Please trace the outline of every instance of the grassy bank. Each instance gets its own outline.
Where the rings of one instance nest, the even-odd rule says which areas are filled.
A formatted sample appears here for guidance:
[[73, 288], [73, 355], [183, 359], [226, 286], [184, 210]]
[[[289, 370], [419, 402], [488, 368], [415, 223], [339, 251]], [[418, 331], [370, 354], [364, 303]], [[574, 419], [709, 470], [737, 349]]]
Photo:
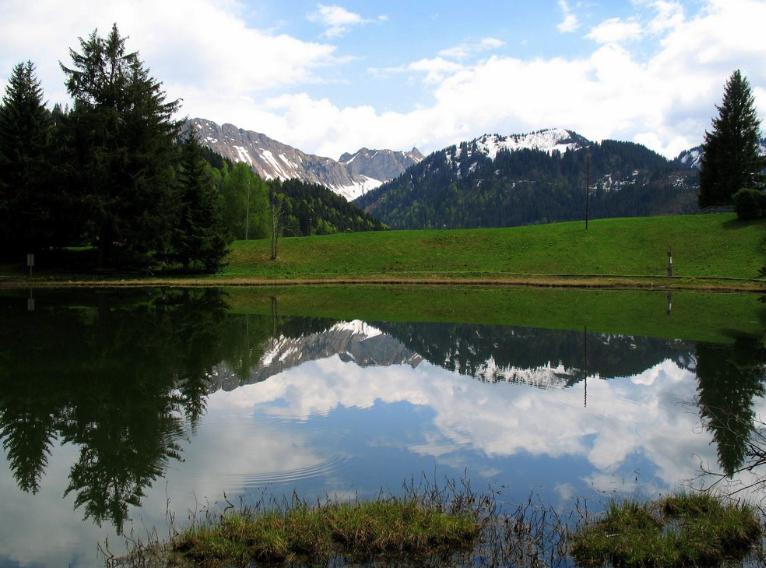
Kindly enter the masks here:
[[269, 261], [269, 241], [234, 242], [227, 266], [216, 277], [301, 278], [383, 275], [405, 277], [481, 277], [521, 275], [665, 276], [668, 248], [673, 248], [674, 274], [684, 277], [755, 279], [766, 260], [764, 245], [766, 222], [738, 222], [733, 214], [696, 215], [594, 220], [586, 232], [582, 223], [574, 222], [496, 229], [436, 230], [341, 234], [280, 240], [278, 261]]
[[230, 509], [221, 514], [208, 511], [200, 521], [194, 516], [189, 527], [173, 531], [167, 540], [129, 541], [128, 556], [108, 558], [109, 566], [186, 566], [233, 567], [257, 565], [302, 566], [328, 565], [421, 566], [548, 566], [571, 565], [574, 558], [580, 566], [620, 566], [628, 568], [703, 566], [716, 566], [724, 562], [761, 557], [762, 521], [754, 508], [707, 494], [674, 494], [649, 502], [627, 501], [610, 503], [604, 513], [593, 515], [579, 502], [571, 512], [561, 511], [536, 503], [533, 499], [505, 511], [497, 507], [493, 494], [476, 494], [467, 485], [455, 493], [433, 488], [399, 497], [380, 497], [367, 501], [307, 503], [298, 499], [275, 509], [268, 507]]
[[418, 558], [437, 557], [448, 558], [457, 551], [472, 548], [481, 528], [476, 515], [469, 511], [448, 512], [436, 507], [424, 505], [416, 500], [391, 498], [365, 502], [324, 504], [316, 506], [298, 505], [282, 511], [270, 511], [258, 514], [248, 511], [223, 515], [214, 523], [192, 527], [180, 533], [172, 543], [173, 554], [208, 565], [245, 566], [252, 561], [268, 563], [325, 563], [336, 556], [355, 561], [365, 561], [383, 556], [413, 561]]
[[[280, 239], [278, 260], [271, 261], [269, 240], [233, 242], [226, 266], [216, 274], [189, 277], [169, 275], [95, 275], [76, 271], [76, 262], [62, 261], [58, 269], [38, 266], [33, 285], [52, 281], [68, 285], [100, 283], [111, 285], [208, 285], [218, 282], [242, 285], [333, 282], [340, 283], [444, 283], [594, 287], [763, 290], [766, 286], [763, 280], [758, 281], [760, 268], [766, 264], [765, 221], [739, 222], [732, 213], [594, 220], [586, 232], [581, 221], [496, 229], [391, 231], [288, 238]], [[0, 287], [30, 283], [18, 267], [0, 266]], [[673, 250], [674, 278], [666, 278], [668, 248]]]
[[572, 554], [582, 566], [599, 566], [610, 565], [628, 568], [663, 567], [670, 568], [693, 566], [718, 566], [727, 561], [736, 562], [750, 554], [760, 542], [763, 527], [753, 507], [738, 503], [727, 503], [711, 495], [702, 493], [673, 495], [648, 503], [629, 501], [611, 504], [603, 517], [596, 522], [581, 526], [572, 539]]

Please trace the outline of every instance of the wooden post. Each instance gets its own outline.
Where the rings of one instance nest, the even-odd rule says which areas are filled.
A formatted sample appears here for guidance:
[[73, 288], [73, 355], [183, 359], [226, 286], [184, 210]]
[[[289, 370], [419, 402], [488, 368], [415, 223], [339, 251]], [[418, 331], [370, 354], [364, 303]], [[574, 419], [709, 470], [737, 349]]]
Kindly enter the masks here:
[[673, 274], [673, 265], [672, 250], [669, 246], [667, 254], [668, 255], [667, 272], [667, 276], [672, 278]]

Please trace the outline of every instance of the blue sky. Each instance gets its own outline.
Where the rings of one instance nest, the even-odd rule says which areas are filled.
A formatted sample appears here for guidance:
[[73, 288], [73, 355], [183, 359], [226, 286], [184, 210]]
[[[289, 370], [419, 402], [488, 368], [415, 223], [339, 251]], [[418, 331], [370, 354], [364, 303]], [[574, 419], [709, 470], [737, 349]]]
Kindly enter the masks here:
[[183, 98], [183, 113], [255, 130], [307, 151], [335, 157], [363, 146], [402, 149], [416, 145], [426, 152], [489, 132], [512, 133], [551, 127], [570, 128], [593, 140], [612, 138], [641, 142], [670, 157], [700, 142], [720, 99], [723, 82], [733, 70], [740, 67], [751, 82], [761, 116], [766, 118], [766, 36], [761, 27], [766, 18], [766, 0], [552, 0], [458, 1], [286, 0], [37, 0], [0, 0], [0, 86], [18, 60], [33, 59], [50, 102], [67, 101], [58, 61], [68, 61], [68, 46], [76, 47], [76, 38], [116, 22], [173, 98]]
[[[517, 57], [522, 59], [549, 58], [560, 56], [587, 56], [594, 44], [580, 34], [559, 32], [557, 27], [565, 18], [558, 0], [526, 1], [456, 1], [424, 2], [400, 1], [390, 2], [352, 1], [343, 3], [343, 8], [367, 21], [346, 27], [338, 36], [327, 36], [327, 27], [314, 18], [320, 4], [312, 1], [283, 2], [269, 0], [253, 3], [248, 20], [254, 25], [293, 35], [307, 41], [330, 41], [337, 46], [338, 55], [350, 58], [347, 63], [325, 73], [326, 84], [314, 85], [311, 91], [314, 96], [327, 96], [340, 105], [374, 104], [379, 109], [406, 112], [414, 105], [430, 103], [432, 92], [419, 82], [403, 74], [379, 72], [433, 57], [458, 45], [475, 46], [485, 38], [495, 39], [504, 44], [493, 49], [478, 50], [459, 60], [465, 62], [477, 61], [490, 55]], [[578, 29], [586, 29], [610, 17], [629, 17], [638, 12], [648, 12], [628, 2], [572, 2], [571, 12], [577, 14]], [[699, 3], [689, 2], [686, 8], [691, 14], [699, 10]], [[651, 45], [639, 46], [651, 50]]]

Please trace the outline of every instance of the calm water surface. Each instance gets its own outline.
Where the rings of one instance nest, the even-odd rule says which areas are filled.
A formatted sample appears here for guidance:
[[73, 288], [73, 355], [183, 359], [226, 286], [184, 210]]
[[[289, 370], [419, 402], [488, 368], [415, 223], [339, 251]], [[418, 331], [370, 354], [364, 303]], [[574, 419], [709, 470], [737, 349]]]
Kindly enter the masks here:
[[[473, 323], [483, 317], [468, 307], [454, 306], [435, 323], [413, 306], [413, 323], [405, 317], [354, 319], [354, 307], [341, 309], [345, 317], [308, 317], [300, 314], [332, 314], [325, 297], [297, 303], [260, 290], [172, 290], [35, 292], [33, 303], [24, 291], [0, 294], [0, 469], [0, 566], [100, 566], [96, 543], [107, 540], [119, 551], [119, 534], [164, 526], [168, 502], [181, 519], [186, 511], [221, 499], [254, 498], [266, 488], [274, 495], [369, 497], [383, 490], [397, 493], [406, 479], [470, 478], [475, 488], [502, 488], [501, 502], [509, 505], [535, 494], [541, 502], [565, 510], [583, 496], [598, 505], [612, 495], [650, 496], [690, 484], [706, 483], [700, 468], [731, 474], [748, 461], [747, 443], [766, 407], [764, 388], [763, 308], [757, 297], [705, 298], [689, 294], [658, 300], [656, 294], [599, 295], [596, 300], [623, 317], [570, 315], [572, 309], [596, 293], [534, 293], [535, 311], [505, 325]], [[508, 299], [525, 306], [523, 291], [487, 291], [487, 303]], [[648, 318], [632, 315], [644, 302], [659, 307]], [[455, 302], [435, 289], [428, 302]], [[634, 333], [635, 329], [660, 330], [651, 337]]]

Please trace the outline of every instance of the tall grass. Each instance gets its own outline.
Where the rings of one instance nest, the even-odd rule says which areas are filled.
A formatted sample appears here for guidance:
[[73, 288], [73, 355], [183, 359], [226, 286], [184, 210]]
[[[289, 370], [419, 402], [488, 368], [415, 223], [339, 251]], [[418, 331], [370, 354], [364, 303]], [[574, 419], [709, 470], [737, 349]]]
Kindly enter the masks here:
[[613, 501], [602, 514], [589, 513], [586, 502], [579, 500], [564, 514], [532, 497], [515, 508], [500, 510], [494, 492], [475, 492], [467, 481], [448, 481], [441, 485], [426, 481], [417, 484], [409, 482], [400, 496], [380, 495], [374, 500], [339, 502], [327, 499], [310, 503], [294, 495], [288, 500], [278, 500], [264, 495], [253, 504], [214, 506], [192, 513], [185, 528], [172, 530], [165, 540], [153, 533], [143, 540], [128, 537], [129, 554], [118, 558], [103, 547], [107, 568], [191, 567], [308, 566], [446, 566], [546, 568], [581, 566], [654, 567], [717, 566], [726, 561], [738, 562], [747, 557], [762, 559], [762, 521], [753, 507], [705, 493], [695, 494], [677, 493], [652, 502]]

